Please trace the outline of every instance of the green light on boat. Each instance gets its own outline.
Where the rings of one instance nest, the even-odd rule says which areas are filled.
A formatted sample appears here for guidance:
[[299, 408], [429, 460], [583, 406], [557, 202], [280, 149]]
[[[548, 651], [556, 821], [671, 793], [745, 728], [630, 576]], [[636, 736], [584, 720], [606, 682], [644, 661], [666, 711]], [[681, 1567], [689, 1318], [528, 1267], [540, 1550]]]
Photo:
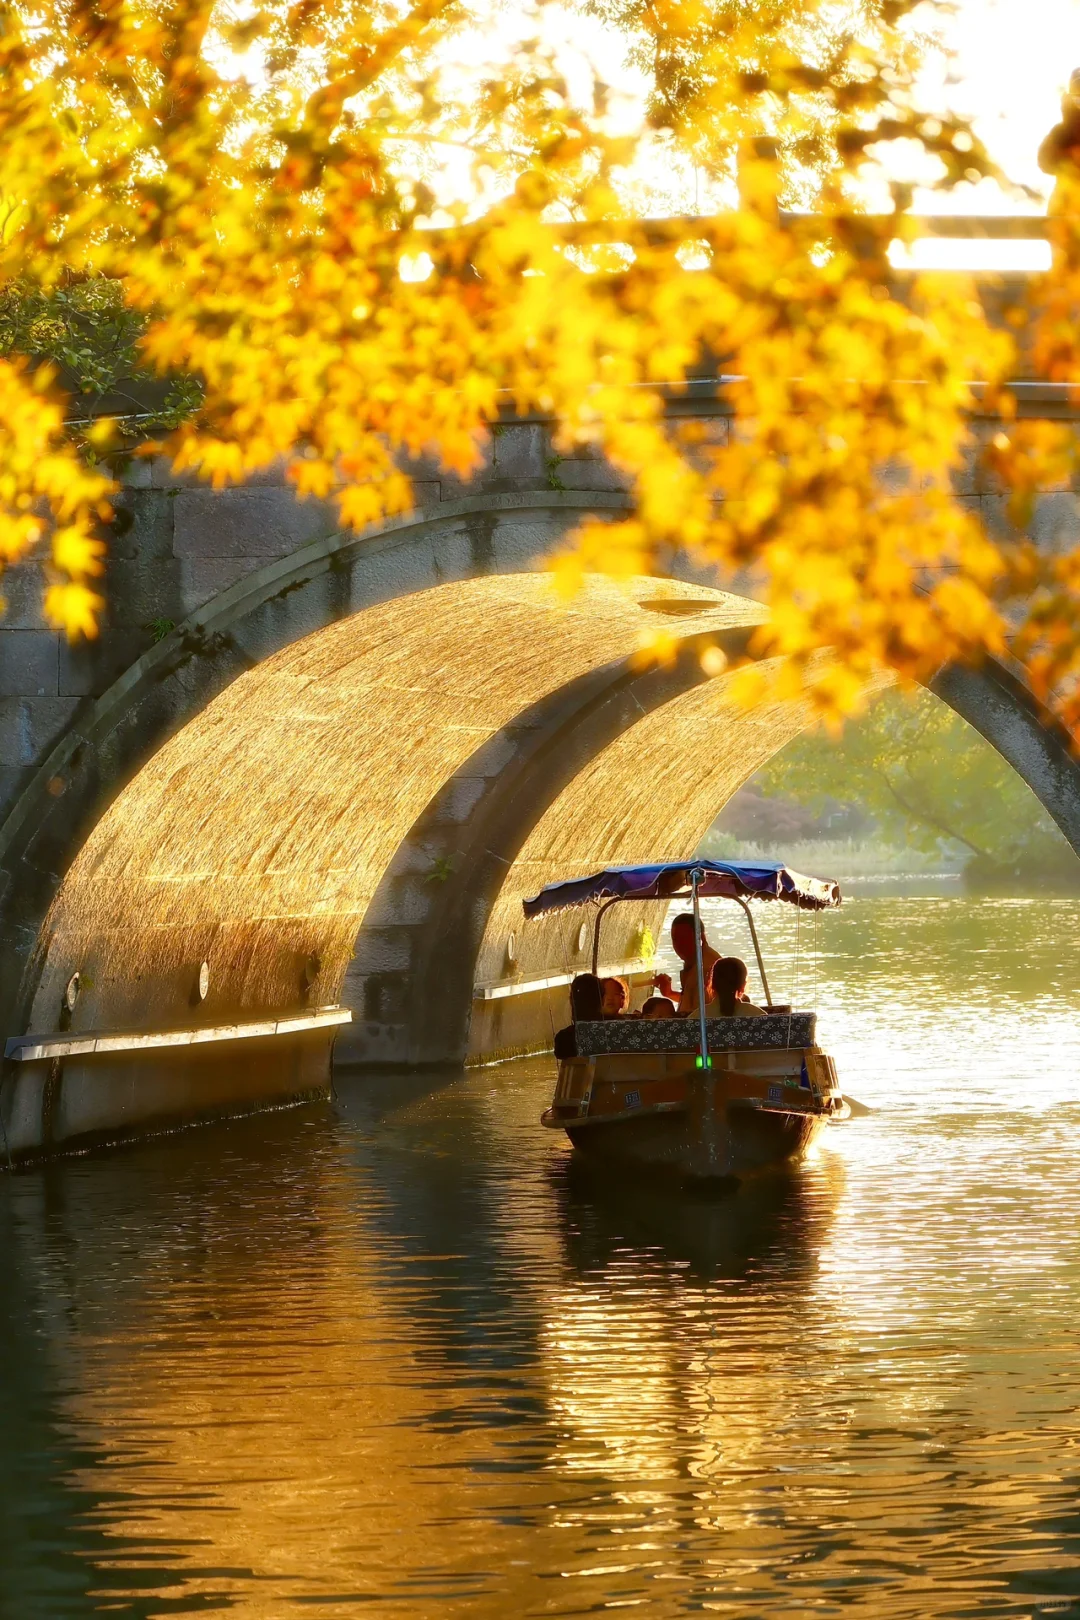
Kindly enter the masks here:
[[696, 1067], [700, 1069], [705, 1068], [712, 1069], [712, 1061], [711, 1056], [704, 1056], [698, 1055], [696, 1059]]

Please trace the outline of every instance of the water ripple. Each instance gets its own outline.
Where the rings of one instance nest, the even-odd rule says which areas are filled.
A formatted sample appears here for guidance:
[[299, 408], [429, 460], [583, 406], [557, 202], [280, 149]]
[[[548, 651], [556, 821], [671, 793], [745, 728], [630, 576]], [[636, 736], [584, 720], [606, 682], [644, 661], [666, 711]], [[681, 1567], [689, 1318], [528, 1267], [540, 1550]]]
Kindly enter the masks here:
[[[988, 1617], [1080, 1614], [1080, 1247], [1074, 1146], [1080, 1121], [1080, 1001], [1071, 948], [1080, 918], [1076, 902], [987, 902], [861, 899], [820, 926], [817, 978], [822, 1034], [849, 1089], [877, 1111], [831, 1133], [809, 1163], [728, 1197], [662, 1197], [645, 1185], [596, 1185], [536, 1121], [551, 1084], [550, 1060], [533, 1060], [436, 1082], [396, 1076], [350, 1082], [335, 1104], [255, 1119], [113, 1156], [10, 1177], [0, 1187], [5, 1314], [0, 1385], [0, 1612], [28, 1620], [105, 1613], [140, 1616], [226, 1611], [260, 1620], [309, 1609], [331, 1616], [572, 1616], [628, 1607], [652, 1616]], [[764, 919], [771, 951], [795, 944], [787, 919]], [[814, 982], [805, 921], [800, 936], [801, 1000]], [[746, 952], [717, 911], [712, 921], [721, 945]]]

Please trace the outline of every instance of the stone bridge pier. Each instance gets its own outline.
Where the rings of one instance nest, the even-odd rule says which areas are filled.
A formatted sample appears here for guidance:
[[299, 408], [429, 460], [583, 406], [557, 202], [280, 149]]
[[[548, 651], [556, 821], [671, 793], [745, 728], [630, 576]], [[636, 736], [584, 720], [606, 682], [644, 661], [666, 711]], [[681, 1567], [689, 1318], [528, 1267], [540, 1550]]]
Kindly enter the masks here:
[[[578, 918], [555, 917], [522, 927], [521, 898], [552, 878], [608, 861], [691, 853], [729, 794], [808, 723], [799, 702], [743, 713], [728, 704], [726, 676], [703, 674], [703, 645], [739, 652], [764, 610], [673, 558], [670, 579], [589, 580], [576, 598], [560, 600], [541, 564], [583, 514], [623, 511], [626, 497], [603, 462], [554, 458], [543, 422], [508, 423], [469, 488], [418, 468], [418, 510], [363, 535], [336, 533], [331, 513], [270, 480], [219, 494], [180, 483], [158, 462], [131, 473], [110, 563], [110, 622], [98, 644], [68, 650], [37, 619], [37, 579], [19, 574], [0, 634], [3, 824], [0, 828], [0, 994], [6, 1050], [0, 1093], [0, 1163], [322, 1092], [333, 1038], [339, 1061], [372, 1065], [452, 1064], [549, 1046], [552, 1024], [564, 1021], [567, 980], [588, 961]], [[934, 689], [1009, 758], [1080, 850], [1080, 777], [1068, 745], [1010, 674], [942, 670]], [[661, 919], [616, 915], [605, 934], [605, 968], [632, 968]], [[1038, 514], [1048, 544], [1073, 539], [1079, 516], [1073, 492], [1050, 492]], [[705, 415], [717, 436], [729, 427], [715, 385], [682, 394], [671, 409]], [[642, 666], [637, 650], [660, 627], [677, 642], [671, 664]], [[993, 507], [997, 495], [973, 487], [964, 497]]]

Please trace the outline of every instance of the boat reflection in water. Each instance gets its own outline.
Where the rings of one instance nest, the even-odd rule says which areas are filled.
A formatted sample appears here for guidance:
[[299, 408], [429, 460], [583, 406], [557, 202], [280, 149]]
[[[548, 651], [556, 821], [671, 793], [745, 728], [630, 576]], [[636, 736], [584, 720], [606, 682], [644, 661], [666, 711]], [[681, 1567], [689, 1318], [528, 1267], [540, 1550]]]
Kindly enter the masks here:
[[746, 1280], [781, 1273], [786, 1287], [813, 1280], [840, 1194], [840, 1164], [826, 1183], [809, 1180], [786, 1164], [747, 1179], [743, 1184], [691, 1182], [679, 1190], [652, 1178], [628, 1179], [619, 1167], [593, 1162], [576, 1154], [561, 1156], [552, 1168], [551, 1181], [560, 1214], [565, 1261], [572, 1270], [583, 1274], [604, 1271], [614, 1262], [617, 1275], [625, 1275], [632, 1256], [665, 1257], [680, 1273], [705, 1283]]
[[[694, 1017], [575, 1017], [569, 1052], [561, 1051], [554, 1099], [540, 1122], [550, 1129], [565, 1130], [575, 1148], [587, 1156], [700, 1180], [736, 1177], [803, 1154], [829, 1119], [846, 1118], [850, 1111], [841, 1094], [833, 1062], [816, 1044], [816, 1013], [774, 1006], [749, 901], [774, 901], [815, 912], [840, 906], [837, 884], [801, 876], [779, 863], [739, 863], [699, 859], [606, 869], [592, 876], [549, 885], [523, 904], [527, 919], [587, 903], [597, 906], [593, 945], [593, 984], [599, 967], [601, 921], [609, 907], [622, 902], [690, 899], [696, 950]], [[766, 1003], [761, 1017], [715, 1016], [707, 1006], [710, 988], [704, 977], [700, 899], [721, 897], [734, 901], [748, 921]]]
[[[653, 1560], [674, 1575], [670, 1548], [721, 1531], [746, 1535], [754, 1520], [746, 1487], [773, 1465], [777, 1434], [825, 1393], [820, 1362], [815, 1370], [810, 1342], [796, 1348], [787, 1341], [791, 1297], [811, 1297], [821, 1248], [828, 1237], [842, 1190], [842, 1175], [809, 1176], [780, 1167], [725, 1193], [663, 1187], [621, 1188], [611, 1173], [568, 1158], [564, 1178], [553, 1177], [562, 1210], [565, 1269], [563, 1286], [549, 1300], [540, 1338], [549, 1405], [558, 1422], [557, 1466], [569, 1476], [604, 1478], [642, 1542], [654, 1530]], [[812, 1535], [821, 1503], [792, 1480], [784, 1500], [788, 1534]], [[681, 1596], [717, 1599], [721, 1560], [711, 1572], [706, 1559], [694, 1579], [681, 1578]], [[617, 1510], [609, 1503], [601, 1514], [594, 1499], [571, 1517], [583, 1535], [613, 1524]], [[750, 1544], [741, 1553], [747, 1575], [759, 1561]]]

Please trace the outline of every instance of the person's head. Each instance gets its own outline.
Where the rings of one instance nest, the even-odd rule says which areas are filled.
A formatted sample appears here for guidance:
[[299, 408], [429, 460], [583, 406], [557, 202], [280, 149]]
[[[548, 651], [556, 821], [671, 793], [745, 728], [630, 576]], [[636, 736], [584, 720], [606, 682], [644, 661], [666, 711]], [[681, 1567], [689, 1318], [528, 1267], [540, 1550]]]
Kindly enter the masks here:
[[696, 950], [695, 933], [695, 920], [692, 913], [684, 913], [677, 916], [671, 924], [670, 936], [673, 949], [684, 963], [689, 963], [694, 959]]
[[647, 999], [641, 1008], [641, 1017], [647, 1019], [664, 1019], [676, 1017], [676, 1010], [673, 1002], [666, 997], [654, 996]]
[[570, 986], [571, 1013], [574, 1021], [599, 1021], [603, 1016], [603, 997], [601, 983], [598, 977], [590, 973], [576, 976]]
[[747, 968], [745, 962], [735, 957], [725, 957], [719, 959], [713, 966], [711, 980], [712, 996], [718, 1002], [721, 1016], [734, 1016], [736, 1002], [743, 998], [747, 981]]
[[629, 1001], [629, 990], [626, 981], [618, 977], [607, 977], [601, 981], [603, 993], [603, 1013], [605, 1017], [617, 1016], [625, 1010]]

